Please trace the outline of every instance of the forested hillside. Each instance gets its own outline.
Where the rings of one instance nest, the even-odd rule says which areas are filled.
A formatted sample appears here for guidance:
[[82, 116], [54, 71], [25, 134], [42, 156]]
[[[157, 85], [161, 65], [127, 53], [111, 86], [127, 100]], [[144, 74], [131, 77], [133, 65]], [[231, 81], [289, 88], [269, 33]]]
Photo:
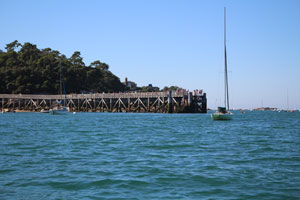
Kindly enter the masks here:
[[42, 49], [38, 49], [36, 45], [27, 42], [22, 45], [16, 40], [5, 47], [6, 51], [0, 50], [0, 93], [16, 94], [20, 93], [25, 94], [60, 94], [60, 62], [61, 64], [67, 93], [98, 92], [118, 92], [126, 90], [125, 85], [121, 83], [120, 79], [111, 72], [108, 65], [97, 60], [86, 66], [79, 52], [75, 51], [71, 57], [69, 58], [57, 51], [48, 48]]

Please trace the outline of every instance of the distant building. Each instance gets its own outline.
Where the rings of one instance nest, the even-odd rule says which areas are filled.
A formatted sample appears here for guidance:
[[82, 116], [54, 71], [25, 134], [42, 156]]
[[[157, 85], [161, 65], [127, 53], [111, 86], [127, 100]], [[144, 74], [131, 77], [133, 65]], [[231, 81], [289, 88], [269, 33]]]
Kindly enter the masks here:
[[125, 80], [123, 84], [130, 89], [132, 88], [132, 82], [128, 81], [127, 77], [125, 77]]

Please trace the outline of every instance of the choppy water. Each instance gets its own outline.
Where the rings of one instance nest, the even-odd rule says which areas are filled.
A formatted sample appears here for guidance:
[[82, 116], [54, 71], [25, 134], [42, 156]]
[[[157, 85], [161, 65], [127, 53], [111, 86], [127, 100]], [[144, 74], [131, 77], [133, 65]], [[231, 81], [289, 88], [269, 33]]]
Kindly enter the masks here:
[[0, 114], [0, 199], [300, 199], [300, 112], [291, 113], [263, 112], [248, 112], [244, 114], [236, 113], [233, 121], [211, 121], [209, 114], [151, 114], [113, 113], [77, 113], [76, 115], [58, 116], [36, 113], [10, 113]]

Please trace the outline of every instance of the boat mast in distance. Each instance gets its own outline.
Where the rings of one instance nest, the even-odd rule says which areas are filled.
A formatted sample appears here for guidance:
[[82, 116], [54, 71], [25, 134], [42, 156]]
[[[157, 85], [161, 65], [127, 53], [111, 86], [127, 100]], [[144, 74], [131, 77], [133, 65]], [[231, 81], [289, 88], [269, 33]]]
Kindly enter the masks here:
[[225, 94], [224, 101], [225, 102], [224, 107], [225, 105], [226, 110], [229, 110], [229, 98], [228, 85], [228, 81], [227, 64], [227, 58], [226, 41], [226, 7], [224, 7], [224, 62], [225, 62], [224, 64], [225, 68], [224, 79], [224, 83], [225, 91], [224, 89]]
[[213, 120], [231, 120], [233, 114], [229, 112], [229, 98], [228, 85], [227, 60], [226, 40], [226, 7], [224, 7], [224, 107], [218, 107], [218, 108], [217, 112], [212, 114], [211, 116]]

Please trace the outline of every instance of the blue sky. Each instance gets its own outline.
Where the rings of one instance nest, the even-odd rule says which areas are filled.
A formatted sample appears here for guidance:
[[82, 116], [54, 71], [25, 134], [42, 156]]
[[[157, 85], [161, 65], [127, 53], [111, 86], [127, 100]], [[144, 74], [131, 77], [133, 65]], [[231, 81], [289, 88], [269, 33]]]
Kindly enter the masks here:
[[[0, 49], [5, 50], [5, 45], [15, 40], [34, 43], [41, 49], [49, 47], [70, 57], [74, 51], [80, 51], [86, 65], [96, 60], [110, 64], [110, 70], [122, 80], [126, 77], [140, 86], [152, 84], [161, 88], [165, 86], [177, 85], [190, 90], [202, 89], [208, 94], [208, 107], [213, 108], [223, 103], [223, 70], [224, 64], [223, 29], [223, 8], [227, 7], [227, 40], [230, 104], [234, 108], [253, 108], [263, 106], [286, 108], [288, 103], [290, 109], [300, 109], [300, 0], [233, 0], [229, 1], [175, 0], [76, 0], [54, 0], [32, 1], [0, 0]], [[289, 100], [287, 104], [287, 95]]]

